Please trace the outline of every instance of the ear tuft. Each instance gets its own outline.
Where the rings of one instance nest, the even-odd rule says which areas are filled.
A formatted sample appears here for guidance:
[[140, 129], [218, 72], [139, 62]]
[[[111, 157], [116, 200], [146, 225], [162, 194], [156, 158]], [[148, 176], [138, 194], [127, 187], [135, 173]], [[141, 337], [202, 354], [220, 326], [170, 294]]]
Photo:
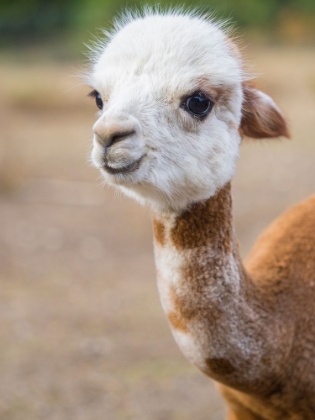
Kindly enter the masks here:
[[253, 138], [272, 138], [282, 136], [289, 138], [290, 136], [289, 130], [286, 122], [278, 107], [270, 97], [264, 93], [254, 88], [249, 83], [245, 82], [243, 84], [243, 94], [242, 117], [240, 127], [240, 134]]

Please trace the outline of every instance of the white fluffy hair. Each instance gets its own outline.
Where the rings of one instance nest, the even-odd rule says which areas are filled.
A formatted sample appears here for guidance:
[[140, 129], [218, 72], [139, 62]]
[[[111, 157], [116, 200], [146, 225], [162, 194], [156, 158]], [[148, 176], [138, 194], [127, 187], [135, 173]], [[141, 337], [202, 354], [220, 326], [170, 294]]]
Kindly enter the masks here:
[[[115, 186], [144, 204], [149, 204], [157, 211], [180, 211], [186, 209], [191, 203], [207, 199], [232, 178], [239, 152], [240, 136], [239, 131], [243, 94], [242, 83], [245, 77], [241, 60], [237, 49], [222, 26], [206, 16], [188, 12], [178, 11], [161, 12], [147, 9], [143, 14], [126, 14], [123, 19], [116, 21], [114, 31], [92, 49], [92, 69], [88, 76], [88, 83], [102, 98], [103, 108], [93, 128], [94, 132], [92, 159], [95, 166], [100, 169], [107, 183]], [[183, 98], [200, 91], [205, 92], [215, 102], [212, 111], [203, 119], [194, 117], [181, 106]], [[114, 133], [129, 133], [107, 148], [103, 141]]]

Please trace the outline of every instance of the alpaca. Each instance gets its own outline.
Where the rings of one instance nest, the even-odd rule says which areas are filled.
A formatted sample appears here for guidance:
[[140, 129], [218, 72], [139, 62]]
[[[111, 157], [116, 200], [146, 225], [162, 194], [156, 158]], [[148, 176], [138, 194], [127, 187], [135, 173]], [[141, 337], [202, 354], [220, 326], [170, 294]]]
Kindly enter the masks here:
[[231, 185], [242, 137], [269, 138], [289, 135], [287, 125], [278, 107], [270, 97], [253, 87], [246, 73], [238, 47], [223, 26], [198, 13], [146, 11], [143, 15], [129, 14], [117, 23], [114, 31], [95, 48], [88, 78], [100, 115], [94, 126], [92, 161], [101, 172], [106, 182], [151, 208], [153, 213], [154, 245], [159, 294], [175, 340], [186, 357], [204, 373], [215, 380], [227, 403], [229, 420], [246, 420], [315, 419], [315, 196], [289, 210], [272, 224], [259, 239], [245, 264], [241, 261], [232, 221]]

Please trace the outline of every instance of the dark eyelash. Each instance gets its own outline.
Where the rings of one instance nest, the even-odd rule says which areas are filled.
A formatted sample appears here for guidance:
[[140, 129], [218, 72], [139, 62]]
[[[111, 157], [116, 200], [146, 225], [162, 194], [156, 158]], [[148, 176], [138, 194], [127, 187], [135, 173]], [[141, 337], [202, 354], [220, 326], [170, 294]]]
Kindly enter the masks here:
[[184, 96], [182, 96], [181, 101], [182, 104], [186, 104], [185, 103], [189, 97], [196, 95], [203, 95], [208, 98], [211, 102], [215, 103], [215, 99], [210, 95], [202, 90], [195, 90], [190, 93], [191, 94], [187, 94]]
[[89, 92], [87, 96], [90, 97], [95, 98], [98, 94], [98, 93], [94, 88], [90, 93]]

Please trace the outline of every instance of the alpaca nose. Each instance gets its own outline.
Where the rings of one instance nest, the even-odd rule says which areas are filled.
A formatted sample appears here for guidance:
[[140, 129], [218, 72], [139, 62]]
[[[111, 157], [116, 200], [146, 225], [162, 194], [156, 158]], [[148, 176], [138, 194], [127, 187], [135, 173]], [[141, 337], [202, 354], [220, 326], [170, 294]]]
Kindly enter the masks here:
[[117, 143], [128, 139], [136, 134], [136, 128], [133, 122], [128, 120], [108, 119], [107, 121], [99, 120], [95, 123], [93, 127], [93, 131], [95, 135], [96, 141], [102, 146], [107, 148], [112, 146]]

